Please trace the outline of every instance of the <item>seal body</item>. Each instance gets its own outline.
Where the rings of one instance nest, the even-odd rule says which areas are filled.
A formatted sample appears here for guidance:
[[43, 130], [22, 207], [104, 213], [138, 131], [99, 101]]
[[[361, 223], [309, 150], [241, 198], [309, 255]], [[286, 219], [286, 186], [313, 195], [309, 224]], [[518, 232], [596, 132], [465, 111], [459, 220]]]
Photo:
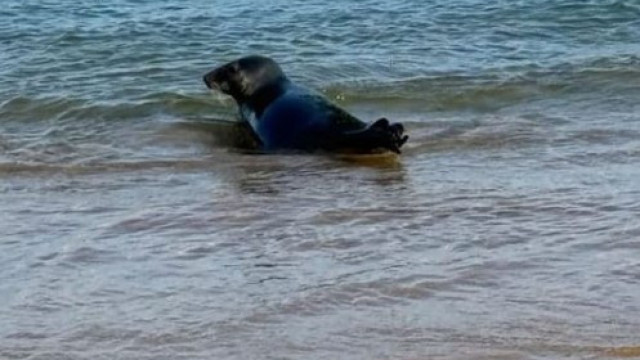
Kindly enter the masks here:
[[368, 124], [358, 119], [329, 101], [321, 95], [294, 83], [289, 80], [275, 61], [264, 56], [248, 56], [218, 67], [204, 76], [204, 82], [210, 89], [217, 89], [233, 97], [238, 105], [241, 120], [249, 123], [264, 150], [273, 151], [284, 149], [293, 149], [309, 151], [317, 150], [363, 152], [375, 152], [386, 149], [399, 153], [401, 146], [408, 140], [400, 123], [391, 124], [383, 117], [372, 124]]

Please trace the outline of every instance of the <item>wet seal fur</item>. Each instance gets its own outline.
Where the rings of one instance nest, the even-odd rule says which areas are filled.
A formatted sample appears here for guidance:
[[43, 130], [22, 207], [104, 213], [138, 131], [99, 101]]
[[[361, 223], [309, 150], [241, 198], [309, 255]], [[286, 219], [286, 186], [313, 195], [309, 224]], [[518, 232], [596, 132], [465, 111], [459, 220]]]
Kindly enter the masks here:
[[234, 98], [239, 108], [241, 120], [250, 126], [262, 150], [269, 151], [291, 149], [308, 151], [321, 150], [342, 152], [373, 153], [389, 150], [398, 153], [408, 138], [404, 133], [404, 126], [399, 123], [391, 123], [384, 117], [370, 124], [363, 122], [332, 103], [321, 95], [295, 84], [289, 80], [275, 61], [264, 56], [247, 56], [223, 65], [211, 71], [204, 76], [204, 82], [208, 88], [218, 90]]

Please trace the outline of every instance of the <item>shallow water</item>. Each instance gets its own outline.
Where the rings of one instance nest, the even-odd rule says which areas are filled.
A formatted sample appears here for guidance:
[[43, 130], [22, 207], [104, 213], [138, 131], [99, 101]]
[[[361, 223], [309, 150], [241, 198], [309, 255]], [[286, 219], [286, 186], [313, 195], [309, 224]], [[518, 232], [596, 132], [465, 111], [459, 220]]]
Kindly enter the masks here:
[[[237, 2], [113, 1], [109, 3], [9, 0], [0, 14], [0, 125], [0, 359], [596, 359], [640, 356], [640, 104], [640, 6], [634, 1], [516, 1], [497, 4], [470, 0], [421, 2], [388, 0], [325, 4], [305, 1]], [[252, 52], [275, 57], [292, 79], [318, 90], [364, 120], [385, 116], [404, 123], [411, 137], [400, 158], [246, 154], [229, 145], [229, 125], [235, 110], [230, 100], [206, 90], [200, 76], [221, 63]]]

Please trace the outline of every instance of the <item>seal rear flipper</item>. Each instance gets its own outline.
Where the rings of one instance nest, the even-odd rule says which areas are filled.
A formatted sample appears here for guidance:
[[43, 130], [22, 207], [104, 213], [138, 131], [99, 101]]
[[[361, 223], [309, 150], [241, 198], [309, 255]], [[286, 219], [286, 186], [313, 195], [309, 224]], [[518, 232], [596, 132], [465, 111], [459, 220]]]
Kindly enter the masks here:
[[365, 151], [369, 152], [381, 148], [389, 150], [399, 154], [402, 153], [400, 149], [408, 139], [408, 135], [404, 135], [404, 126], [399, 123], [391, 123], [385, 118], [381, 118], [362, 130], [343, 133], [343, 147], [361, 151]]

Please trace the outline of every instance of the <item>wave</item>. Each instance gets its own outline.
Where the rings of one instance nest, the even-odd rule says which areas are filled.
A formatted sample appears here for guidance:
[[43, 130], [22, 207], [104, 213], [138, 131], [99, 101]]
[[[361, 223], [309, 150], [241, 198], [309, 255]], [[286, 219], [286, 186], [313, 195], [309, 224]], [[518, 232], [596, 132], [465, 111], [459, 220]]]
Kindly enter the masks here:
[[142, 98], [110, 103], [106, 102], [93, 102], [87, 99], [46, 97], [29, 97], [19, 96], [0, 104], [0, 121], [59, 120], [77, 119], [82, 120], [110, 120], [114, 121], [144, 119], [162, 114], [173, 115], [177, 117], [201, 114], [225, 108], [220, 106], [221, 102], [215, 101], [201, 94], [187, 95], [177, 93], [163, 92], [161, 93], [153, 93]]
[[68, 164], [16, 162], [0, 162], [0, 175], [29, 175], [62, 173], [67, 174], [91, 174], [109, 172], [118, 172], [139, 171], [161, 169], [169, 169], [187, 171], [196, 169], [206, 169], [211, 165], [211, 161], [206, 159], [152, 159], [150, 160], [140, 160], [103, 162], [91, 164]]
[[[532, 64], [516, 67], [488, 69], [478, 73], [442, 72], [401, 79], [349, 81], [327, 84], [319, 89], [331, 99], [348, 108], [352, 105], [365, 104], [370, 106], [421, 111], [494, 110], [502, 107], [535, 100], [588, 94], [601, 96], [640, 93], [640, 57], [633, 55], [618, 55], [563, 63], [548, 67]], [[186, 118], [219, 117], [232, 118], [236, 108], [229, 98], [203, 91], [195, 93], [175, 91], [153, 91], [130, 99], [97, 102], [90, 99], [72, 98], [18, 96], [0, 104], [0, 121], [59, 120], [78, 119], [120, 121], [163, 117]]]
[[495, 110], [502, 107], [535, 100], [582, 95], [627, 95], [631, 92], [640, 93], [640, 57], [632, 55], [625, 55], [568, 62], [546, 67], [535, 64], [513, 67], [489, 69], [476, 74], [456, 73], [436, 73], [381, 83], [372, 81], [348, 82], [329, 86], [324, 90], [329, 97], [345, 104], [374, 103], [387, 107], [421, 109], [425, 111], [486, 110]]

